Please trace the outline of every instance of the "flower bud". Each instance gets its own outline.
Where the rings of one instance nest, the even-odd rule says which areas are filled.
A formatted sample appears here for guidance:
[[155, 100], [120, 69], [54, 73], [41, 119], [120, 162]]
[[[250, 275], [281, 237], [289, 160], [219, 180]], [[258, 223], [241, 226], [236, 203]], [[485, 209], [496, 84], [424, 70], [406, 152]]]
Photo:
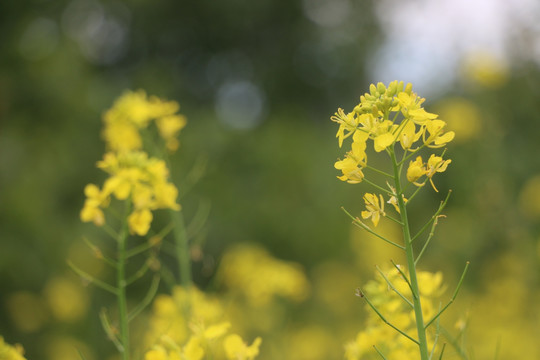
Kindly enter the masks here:
[[384, 94], [386, 93], [386, 89], [385, 85], [381, 82], [378, 82], [377, 85], [377, 89], [380, 94]]
[[411, 95], [412, 89], [412, 84], [410, 83], [408, 83], [405, 88], [404, 92], [408, 94], [409, 95]]

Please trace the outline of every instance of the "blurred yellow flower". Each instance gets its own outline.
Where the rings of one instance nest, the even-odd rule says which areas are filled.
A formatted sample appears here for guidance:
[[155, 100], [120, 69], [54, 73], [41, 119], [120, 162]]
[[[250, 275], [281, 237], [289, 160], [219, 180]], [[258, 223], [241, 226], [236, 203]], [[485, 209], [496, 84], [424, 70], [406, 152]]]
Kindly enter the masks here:
[[176, 150], [177, 146], [177, 142], [176, 137], [178, 133], [185, 125], [186, 121], [183, 116], [174, 114], [179, 110], [178, 102], [162, 100], [156, 97], [148, 97], [144, 91], [138, 91], [136, 92], [128, 91], [121, 96], [114, 104], [112, 108], [103, 115], [105, 126], [103, 132], [103, 136], [107, 144], [108, 149], [114, 151], [125, 151], [140, 150], [142, 146], [142, 139], [139, 131], [147, 127], [152, 119], [156, 119], [156, 125], [160, 134], [165, 141], [168, 149], [172, 151]]
[[263, 249], [254, 245], [239, 245], [224, 254], [218, 273], [218, 277], [230, 290], [241, 294], [254, 306], [265, 306], [276, 296], [284, 297], [292, 300], [301, 301], [307, 297], [310, 287], [305, 274], [298, 264], [287, 262], [274, 258]]
[[7, 312], [16, 328], [21, 332], [30, 333], [40, 330], [48, 320], [50, 315], [43, 298], [31, 292], [25, 291], [19, 291], [8, 295], [6, 303]]
[[105, 154], [102, 161], [97, 162], [98, 167], [111, 175], [105, 181], [102, 190], [92, 184], [86, 186], [85, 193], [87, 197], [81, 213], [81, 220], [86, 222], [93, 221], [98, 225], [103, 225], [105, 221], [104, 215], [101, 209], [108, 207], [111, 195], [120, 200], [125, 200], [130, 198], [133, 205], [133, 210], [128, 219], [129, 228], [131, 233], [143, 236], [147, 234], [153, 218], [151, 210], [166, 209], [180, 210], [180, 205], [175, 202], [178, 192], [175, 186], [168, 181], [169, 172], [164, 161], [156, 158], [149, 158], [147, 154], [141, 151], [133, 151], [118, 153], [109, 152]]
[[44, 291], [44, 295], [52, 314], [57, 320], [65, 322], [73, 322], [81, 319], [87, 312], [89, 305], [89, 298], [86, 290], [79, 281], [74, 280], [68, 277], [65, 276], [61, 277], [55, 277], [50, 279], [45, 286]]
[[107, 196], [103, 196], [103, 194], [97, 186], [93, 184], [89, 184], [85, 187], [84, 191], [86, 198], [83, 209], [81, 210], [80, 217], [83, 222], [88, 222], [92, 221], [98, 226], [102, 226], [105, 222], [105, 217], [101, 207], [106, 207], [108, 200]]
[[486, 52], [475, 52], [469, 54], [464, 58], [462, 69], [464, 80], [483, 87], [494, 89], [499, 88], [507, 82], [509, 74], [508, 64], [502, 59], [497, 57], [493, 54]]
[[172, 152], [176, 151], [179, 147], [179, 143], [176, 137], [180, 130], [184, 128], [187, 122], [186, 118], [181, 115], [171, 115], [163, 117], [156, 119], [156, 124], [161, 137], [165, 140], [167, 149]]
[[480, 110], [476, 104], [464, 98], [448, 98], [436, 105], [436, 108], [441, 117], [445, 119], [449, 127], [460, 135], [454, 141], [466, 141], [474, 138], [479, 135], [482, 125], [482, 116]]
[[[357, 360], [368, 358], [371, 353], [374, 358], [379, 358], [372, 346], [377, 347], [388, 360], [416, 359], [418, 355], [418, 349], [417, 345], [390, 327], [366, 304], [367, 318], [362, 331], [358, 333], [357, 338], [345, 345], [345, 359], [350, 360]], [[416, 334], [416, 328], [414, 310], [388, 284], [381, 274], [377, 273], [376, 278], [365, 285], [363, 291], [386, 319], [406, 333], [414, 338]], [[438, 310], [438, 297], [443, 293], [445, 289], [442, 283], [442, 274], [417, 271], [424, 319], [431, 319]], [[397, 291], [410, 300], [412, 296], [409, 286], [396, 268], [383, 271], [387, 279]], [[432, 348], [435, 338], [434, 331], [427, 331], [428, 348]]]
[[0, 359], [3, 360], [26, 360], [26, 358], [22, 355], [24, 354], [24, 350], [21, 345], [17, 344], [13, 345], [13, 346], [6, 343], [5, 343], [4, 339], [1, 335], [0, 338]]
[[540, 175], [535, 175], [527, 180], [523, 186], [519, 194], [519, 206], [522, 213], [526, 216], [531, 219], [540, 219]]
[[257, 337], [252, 344], [248, 346], [242, 339], [239, 335], [235, 334], [231, 334], [226, 337], [224, 341], [224, 347], [226, 355], [228, 360], [251, 360], [255, 358], [259, 353], [259, 347], [262, 341], [261, 337]]

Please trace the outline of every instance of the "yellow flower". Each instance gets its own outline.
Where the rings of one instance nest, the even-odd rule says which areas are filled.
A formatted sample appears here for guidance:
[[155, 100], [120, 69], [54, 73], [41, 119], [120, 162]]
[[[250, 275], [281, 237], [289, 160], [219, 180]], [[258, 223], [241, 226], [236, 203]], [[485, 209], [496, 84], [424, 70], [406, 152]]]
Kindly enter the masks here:
[[21, 345], [17, 344], [13, 346], [10, 345], [4, 342], [4, 340], [2, 336], [0, 336], [0, 359], [3, 360], [26, 360], [24, 356], [23, 357], [24, 351], [24, 350]]
[[[399, 214], [400, 212], [400, 208], [399, 210], [398, 202], [396, 196], [391, 196], [387, 203], [392, 205]], [[407, 200], [403, 195], [403, 199], [406, 204]]]
[[334, 165], [335, 168], [342, 171], [343, 175], [338, 177], [341, 180], [353, 184], [360, 183], [364, 176], [361, 167], [365, 166], [366, 155], [365, 151], [368, 134], [361, 131], [356, 131], [353, 136], [353, 142], [351, 151], [348, 152], [344, 160], [337, 161]]
[[187, 343], [183, 348], [183, 355], [182, 359], [187, 360], [199, 360], [203, 359], [204, 355], [205, 354], [204, 349], [201, 345], [201, 341], [198, 337], [194, 337], [192, 336]]
[[168, 150], [172, 152], [178, 150], [179, 143], [176, 137], [180, 130], [184, 128], [187, 122], [186, 118], [181, 115], [171, 115], [163, 117], [156, 120], [156, 124], [159, 132], [161, 136], [166, 142], [166, 146]]
[[410, 118], [413, 122], [419, 125], [422, 125], [426, 122], [437, 118], [436, 114], [429, 113], [422, 108], [421, 105], [426, 99], [420, 97], [416, 94], [411, 92], [412, 93], [400, 92], [397, 97], [399, 105], [403, 114], [406, 118]]
[[376, 152], [380, 152], [384, 150], [394, 142], [394, 136], [389, 131], [385, 133], [377, 136], [374, 140], [374, 148]]
[[147, 209], [137, 210], [132, 213], [128, 216], [128, 221], [130, 233], [135, 234], [142, 236], [146, 235], [150, 227], [153, 217], [151, 211]]
[[436, 156], [433, 153], [428, 160], [427, 167], [426, 175], [430, 180], [430, 182], [434, 190], [438, 192], [438, 191], [434, 184], [432, 180], [432, 177], [438, 172], [444, 172], [447, 168], [447, 167], [449, 163], [450, 165], [451, 161], [450, 159], [446, 160], [443, 160], [442, 157]]
[[[373, 223], [377, 227], [381, 215], [385, 217], [384, 206], [384, 201], [381, 194], [379, 198], [374, 194], [366, 193], [363, 198], [365, 202], [367, 210], [361, 212], [362, 218], [367, 219], [371, 217]], [[379, 200], [380, 197], [380, 202]]]
[[427, 170], [426, 170], [422, 159], [419, 155], [415, 161], [411, 161], [407, 170], [407, 177], [408, 181], [413, 183], [418, 186], [424, 185], [415, 182], [421, 177], [426, 174]]
[[165, 141], [167, 149], [174, 152], [178, 147], [178, 141], [176, 137], [178, 133], [186, 124], [186, 120], [184, 116], [175, 114], [179, 109], [178, 103], [171, 101], [167, 101], [154, 97], [148, 97], [144, 91], [138, 91], [136, 92], [128, 91], [121, 96], [107, 112], [103, 116], [105, 126], [103, 132], [103, 137], [107, 144], [109, 150], [121, 152], [126, 151], [140, 150], [143, 144], [140, 132], [142, 129], [147, 128], [152, 119], [155, 119], [159, 134]]
[[167, 360], [170, 358], [169, 357], [166, 350], [162, 347], [157, 347], [154, 349], [150, 350], [145, 353], [145, 360]]
[[[129, 151], [139, 149], [142, 147], [142, 140], [137, 127], [126, 119], [117, 119], [117, 120], [106, 122], [106, 126], [104, 127], [102, 135], [107, 144], [107, 146], [110, 150], [117, 151]], [[105, 114], [105, 119], [108, 119], [109, 114]]]
[[84, 221], [93, 221], [100, 226], [106, 221], [102, 209], [107, 206], [111, 195], [120, 200], [130, 199], [133, 205], [133, 212], [128, 219], [131, 234], [144, 235], [148, 232], [152, 218], [152, 210], [169, 208], [177, 211], [181, 208], [176, 202], [178, 191], [174, 184], [168, 182], [169, 171], [164, 161], [156, 158], [151, 158], [143, 151], [116, 152], [109, 152], [104, 155], [103, 160], [97, 163], [97, 167], [111, 175], [105, 181], [102, 192], [96, 185], [88, 185], [85, 190], [87, 198], [80, 217]]
[[449, 142], [453, 140], [455, 133], [451, 131], [444, 133], [443, 132], [444, 127], [446, 126], [446, 122], [439, 120], [433, 120], [426, 123], [425, 127], [429, 135], [426, 140], [424, 137], [424, 144], [431, 148], [439, 148], [445, 146]]
[[259, 353], [259, 347], [262, 341], [261, 337], [257, 337], [252, 344], [249, 346], [245, 344], [240, 336], [236, 334], [231, 334], [226, 337], [224, 341], [224, 347], [226, 355], [228, 360], [251, 360], [255, 358]]
[[[385, 324], [366, 302], [366, 307], [368, 316], [363, 327], [354, 340], [346, 344], [344, 357], [348, 360], [356, 360], [371, 358], [368, 354], [373, 354], [373, 358], [378, 357], [372, 346], [376, 346], [388, 359], [418, 359], [418, 346]], [[402, 299], [400, 295], [412, 300], [412, 295], [409, 286], [396, 268], [382, 271], [388, 280], [401, 295], [389, 287], [387, 281], [378, 273], [375, 279], [369, 282], [363, 287], [363, 291], [373, 304], [377, 304], [378, 311], [394, 325], [411, 336], [416, 336], [415, 314], [409, 305]], [[430, 319], [437, 313], [438, 298], [444, 290], [441, 273], [434, 273], [417, 271], [424, 319]], [[426, 332], [427, 340], [430, 349], [434, 344], [434, 332]], [[402, 268], [405, 273], [408, 271]]]
[[358, 120], [356, 117], [354, 112], [347, 114], [344, 113], [343, 109], [339, 108], [335, 115], [331, 117], [331, 120], [338, 123], [340, 125], [336, 136], [338, 139], [340, 149], [344, 139], [348, 137], [354, 133], [357, 129], [358, 124]]
[[404, 119], [405, 123], [399, 135], [399, 141], [401, 145], [404, 150], [409, 150], [412, 146], [421, 136], [423, 132], [422, 129], [416, 133], [416, 127], [413, 121], [405, 120]]
[[108, 197], [104, 195], [96, 185], [92, 184], [89, 184], [85, 187], [84, 192], [87, 198], [86, 198], [83, 209], [81, 210], [80, 215], [81, 221], [86, 222], [93, 221], [96, 226], [102, 226], [105, 222], [105, 217], [103, 212], [100, 207], [106, 207], [108, 204]]

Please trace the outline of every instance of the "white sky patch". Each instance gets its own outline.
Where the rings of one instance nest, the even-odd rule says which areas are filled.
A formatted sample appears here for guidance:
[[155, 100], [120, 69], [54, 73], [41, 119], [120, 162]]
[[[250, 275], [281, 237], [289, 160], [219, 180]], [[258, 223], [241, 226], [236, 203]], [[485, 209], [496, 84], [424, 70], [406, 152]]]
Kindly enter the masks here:
[[383, 0], [378, 2], [377, 13], [386, 41], [371, 59], [369, 73], [373, 74], [371, 80], [387, 82], [397, 79], [413, 83], [419, 93], [437, 93], [452, 83], [459, 71], [461, 63], [465, 57], [478, 52], [488, 53], [504, 62], [520, 59], [532, 59], [540, 64], [540, 1], [534, 0], [418, 0], [403, 1]]

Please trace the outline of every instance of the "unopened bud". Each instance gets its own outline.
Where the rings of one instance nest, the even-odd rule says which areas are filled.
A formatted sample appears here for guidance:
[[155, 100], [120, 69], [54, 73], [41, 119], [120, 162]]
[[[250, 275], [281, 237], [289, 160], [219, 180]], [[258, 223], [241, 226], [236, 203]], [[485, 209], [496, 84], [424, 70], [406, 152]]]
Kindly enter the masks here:
[[373, 84], [371, 84], [369, 88], [370, 90], [371, 95], [375, 96], [379, 95], [377, 93], [377, 89], [375, 85]]
[[408, 83], [405, 88], [404, 92], [408, 94], [409, 95], [411, 94], [412, 90], [412, 84], [410, 83]]
[[377, 85], [377, 89], [380, 94], [382, 94], [386, 93], [386, 88], [385, 86], [382, 82], [378, 82]]

